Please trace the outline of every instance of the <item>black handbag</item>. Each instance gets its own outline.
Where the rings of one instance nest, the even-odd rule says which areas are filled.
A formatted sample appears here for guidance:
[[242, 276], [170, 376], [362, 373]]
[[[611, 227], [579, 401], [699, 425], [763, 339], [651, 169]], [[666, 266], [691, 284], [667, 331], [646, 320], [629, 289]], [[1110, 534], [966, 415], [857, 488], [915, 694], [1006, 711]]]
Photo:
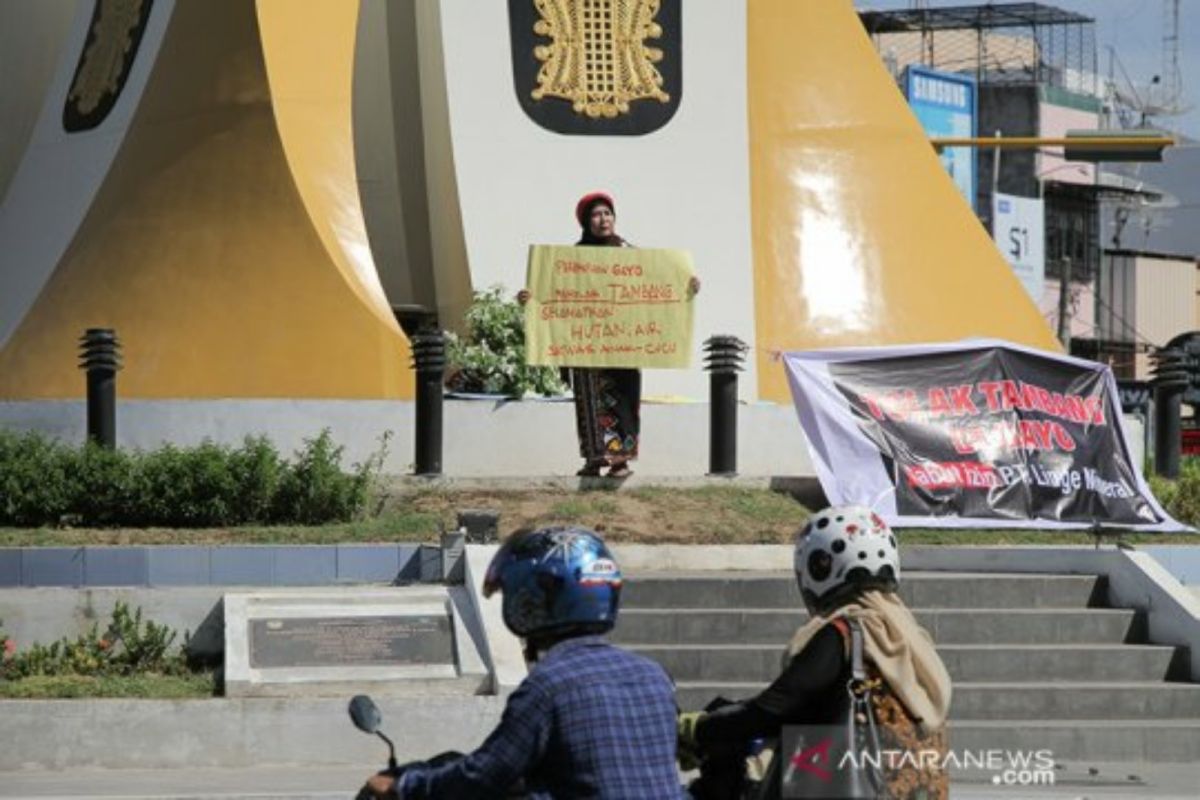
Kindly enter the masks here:
[[[845, 687], [849, 700], [843, 723], [830, 727], [822, 727], [806, 737], [803, 731], [795, 741], [788, 741], [790, 752], [781, 747], [774, 757], [766, 778], [748, 795], [753, 798], [796, 797], [848, 800], [890, 800], [882, 760], [879, 732], [873, 709], [872, 696], [880, 682], [869, 677], [864, 665], [864, 634], [857, 620], [846, 619], [850, 634], [851, 673]], [[822, 760], [812, 769], [797, 768], [792, 764], [795, 758], [820, 752]]]
[[886, 800], [889, 796], [883, 770], [879, 733], [873, 709], [872, 696], [879, 679], [870, 679], [865, 670], [863, 654], [864, 645], [862, 628], [856, 620], [847, 620], [851, 633], [851, 677], [846, 686], [850, 699], [850, 708], [846, 722], [846, 741], [856, 755], [855, 759], [846, 763], [837, 773], [844, 776], [845, 797], [851, 800], [866, 798], [873, 800]]

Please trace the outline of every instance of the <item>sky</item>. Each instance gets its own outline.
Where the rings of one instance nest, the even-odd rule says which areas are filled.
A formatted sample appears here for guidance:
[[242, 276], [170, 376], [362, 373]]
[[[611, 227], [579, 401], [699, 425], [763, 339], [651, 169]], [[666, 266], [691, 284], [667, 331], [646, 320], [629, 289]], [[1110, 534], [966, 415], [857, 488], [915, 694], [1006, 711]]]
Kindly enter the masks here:
[[[1108, 45], [1113, 47], [1130, 78], [1137, 83], [1148, 84], [1151, 78], [1162, 70], [1163, 9], [1165, 0], [1042, 0], [1045, 4], [1090, 16], [1096, 20], [1097, 71], [1106, 76], [1109, 70]], [[1180, 116], [1155, 120], [1159, 126], [1173, 129], [1193, 139], [1200, 139], [1200, 0], [1181, 0], [1179, 26], [1180, 68], [1183, 78], [1184, 105], [1190, 109]], [[858, 10], [886, 10], [907, 9], [916, 5], [910, 0], [854, 0]], [[929, 8], [985, 4], [968, 0], [928, 0]]]

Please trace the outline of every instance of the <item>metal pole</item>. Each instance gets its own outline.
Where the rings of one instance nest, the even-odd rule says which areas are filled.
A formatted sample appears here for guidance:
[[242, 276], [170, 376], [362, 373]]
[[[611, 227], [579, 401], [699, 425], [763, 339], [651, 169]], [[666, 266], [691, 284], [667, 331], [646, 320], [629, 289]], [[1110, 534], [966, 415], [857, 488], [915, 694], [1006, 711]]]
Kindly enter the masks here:
[[113, 329], [90, 328], [80, 337], [81, 353], [80, 368], [86, 371], [87, 396], [86, 401], [86, 422], [88, 439], [103, 447], [114, 448], [116, 443], [116, 430], [115, 411], [116, 407], [115, 374], [120, 368], [119, 343]]
[[735, 336], [712, 336], [705, 342], [703, 348], [706, 352], [706, 368], [710, 373], [710, 446], [709, 473], [713, 475], [734, 475], [737, 471], [737, 392], [738, 376], [747, 346]]
[[443, 383], [446, 360], [444, 335], [439, 331], [434, 330], [416, 333], [412, 338], [413, 366], [416, 369], [415, 475], [438, 475], [442, 473], [443, 417]]
[[[992, 177], [991, 195], [989, 199], [990, 207], [991, 208], [987, 209], [991, 219], [991, 224], [993, 240], [996, 240], [996, 196], [998, 192], [1000, 175], [1002, 149], [998, 147], [992, 149], [993, 166]], [[1002, 135], [1002, 131], [998, 128], [995, 132], [995, 138], [999, 139]]]
[[1173, 479], [1179, 476], [1181, 456], [1181, 404], [1184, 393], [1189, 383], [1188, 357], [1183, 351], [1163, 349], [1154, 354], [1155, 360], [1153, 381], [1155, 389], [1154, 415], [1155, 441], [1154, 467], [1157, 474]]
[[1062, 258], [1058, 304], [1058, 338], [1062, 342], [1066, 352], [1070, 354], [1069, 299], [1069, 290], [1072, 274], [1072, 262], [1070, 256]]

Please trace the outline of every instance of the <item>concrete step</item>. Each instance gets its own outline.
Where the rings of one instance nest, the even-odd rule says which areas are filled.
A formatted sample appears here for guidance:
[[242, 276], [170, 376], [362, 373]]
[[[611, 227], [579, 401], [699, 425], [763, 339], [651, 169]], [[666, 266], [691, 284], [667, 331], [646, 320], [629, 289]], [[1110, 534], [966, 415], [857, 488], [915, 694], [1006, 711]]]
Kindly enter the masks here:
[[[1162, 646], [1097, 645], [947, 645], [937, 648], [953, 680], [976, 682], [1156, 681], [1169, 677], [1178, 648]], [[675, 680], [692, 682], [769, 681], [780, 672], [782, 648], [777, 645], [682, 645], [648, 644], [632, 648], [658, 661]]]
[[[1029, 752], [1044, 749], [1051, 750], [1054, 760], [1121, 761], [1138, 761], [1152, 763], [1200, 763], [1200, 720], [1126, 720], [1094, 719], [1090, 720], [1028, 721], [952, 721], [949, 729], [951, 747], [956, 751], [968, 750], [977, 752], [993, 750]], [[1200, 784], [1200, 768], [1196, 780]]]
[[[1031, 683], [1009, 682], [1003, 683], [965, 682], [954, 683], [951, 718], [955, 720], [1084, 720], [1101, 718], [1135, 720], [1176, 719], [1200, 719], [1200, 686], [1193, 684], [1157, 682]], [[684, 710], [699, 710], [718, 695], [733, 700], [750, 699], [764, 688], [765, 683], [728, 682], [683, 682], [676, 685], [677, 701]]]
[[945, 645], [937, 648], [952, 679], [976, 682], [1023, 682], [1027, 681], [1066, 682], [1156, 681], [1171, 677], [1176, 671], [1173, 666], [1182, 653], [1180, 648], [1148, 645]]
[[954, 685], [951, 716], [957, 720], [1083, 720], [1104, 718], [1118, 720], [1191, 719], [1200, 723], [1200, 684], [1161, 682], [1084, 682], [1032, 684], [1016, 682], [976, 683], [961, 682]]
[[[904, 573], [900, 589], [901, 596], [911, 608], [954, 608], [963, 609], [1030, 608], [1079, 609], [1102, 604], [1102, 581], [1097, 576], [951, 573]], [[794, 575], [787, 573], [748, 573], [678, 573], [670, 576], [650, 573], [630, 575], [622, 592], [622, 609], [655, 608], [706, 608], [803, 609]]]
[[[1133, 610], [1096, 609], [916, 609], [913, 613], [939, 644], [1053, 644], [1116, 644], [1144, 640], [1144, 627], [1141, 616]], [[708, 642], [731, 642], [782, 646], [808, 618], [807, 614], [791, 610], [766, 609], [622, 608], [614, 635], [615, 641], [625, 644], [665, 643], [680, 644], [702, 644]]]

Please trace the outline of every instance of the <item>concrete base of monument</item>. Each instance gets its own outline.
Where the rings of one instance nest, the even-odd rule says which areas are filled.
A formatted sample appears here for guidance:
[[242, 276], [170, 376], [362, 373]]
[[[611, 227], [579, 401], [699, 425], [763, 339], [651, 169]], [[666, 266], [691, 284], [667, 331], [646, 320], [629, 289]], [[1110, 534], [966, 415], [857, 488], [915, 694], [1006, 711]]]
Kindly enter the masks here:
[[232, 697], [347, 696], [358, 693], [385, 695], [469, 695], [487, 691], [491, 684], [483, 652], [483, 640], [470, 594], [461, 587], [413, 586], [377, 588], [351, 587], [297, 589], [293, 591], [229, 593], [224, 596], [225, 632], [225, 695]]

